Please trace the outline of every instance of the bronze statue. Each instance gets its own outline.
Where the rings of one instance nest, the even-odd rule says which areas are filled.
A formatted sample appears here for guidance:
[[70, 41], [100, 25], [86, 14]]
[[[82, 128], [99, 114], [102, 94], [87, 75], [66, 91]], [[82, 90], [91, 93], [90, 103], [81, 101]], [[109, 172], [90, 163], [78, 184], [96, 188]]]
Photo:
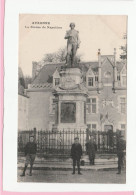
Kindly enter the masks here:
[[75, 23], [70, 23], [70, 27], [71, 29], [67, 31], [66, 32], [65, 39], [69, 39], [67, 41], [67, 52], [66, 61], [66, 65], [71, 65], [69, 66], [74, 67], [75, 60], [77, 49], [78, 49], [80, 45], [79, 32], [73, 28], [75, 28]]

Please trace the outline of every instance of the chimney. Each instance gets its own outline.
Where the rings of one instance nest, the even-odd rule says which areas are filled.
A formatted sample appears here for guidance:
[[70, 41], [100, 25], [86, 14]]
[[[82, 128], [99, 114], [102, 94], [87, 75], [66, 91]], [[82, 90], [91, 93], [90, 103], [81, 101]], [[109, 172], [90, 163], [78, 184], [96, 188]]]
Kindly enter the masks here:
[[101, 65], [101, 52], [99, 48], [98, 50], [98, 56], [99, 68]]
[[37, 74], [37, 62], [33, 61], [32, 64], [32, 80], [34, 80]]
[[101, 52], [99, 48], [98, 50], [98, 90], [100, 93], [100, 89], [102, 88], [101, 73]]
[[116, 66], [116, 48], [114, 48], [114, 66]]
[[113, 77], [114, 81], [113, 79], [113, 86], [115, 92], [115, 88], [116, 88], [118, 83], [117, 82], [117, 73], [116, 60], [116, 48], [114, 48], [114, 60], [113, 73]]

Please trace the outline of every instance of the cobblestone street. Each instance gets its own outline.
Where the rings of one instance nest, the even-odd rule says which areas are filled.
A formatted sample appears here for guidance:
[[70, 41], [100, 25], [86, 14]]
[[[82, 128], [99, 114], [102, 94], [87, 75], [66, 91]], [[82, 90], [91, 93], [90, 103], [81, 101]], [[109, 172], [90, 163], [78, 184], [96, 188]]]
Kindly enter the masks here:
[[18, 182], [36, 182], [55, 183], [103, 183], [101, 184], [110, 183], [117, 183], [115, 184], [121, 183], [125, 183], [126, 178], [126, 174], [124, 170], [121, 175], [116, 174], [117, 172], [116, 170], [112, 171], [112, 170], [108, 171], [98, 170], [100, 171], [92, 170], [85, 170], [81, 171], [82, 173], [82, 175], [78, 175], [77, 173], [74, 175], [72, 175], [72, 171], [68, 171], [50, 170], [34, 170], [33, 172], [33, 176], [29, 176], [28, 174], [29, 172], [27, 171], [25, 177], [20, 177], [20, 175], [22, 172], [19, 168], [18, 173]]

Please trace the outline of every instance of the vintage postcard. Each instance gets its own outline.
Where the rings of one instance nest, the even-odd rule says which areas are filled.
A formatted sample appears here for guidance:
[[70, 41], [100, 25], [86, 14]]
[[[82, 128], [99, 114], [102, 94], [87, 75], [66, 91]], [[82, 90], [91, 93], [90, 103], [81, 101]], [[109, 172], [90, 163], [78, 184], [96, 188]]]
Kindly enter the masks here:
[[70, 183], [97, 183], [104, 184], [111, 183], [122, 184], [126, 183], [126, 170], [127, 110], [127, 36], [127, 16], [123, 15], [55, 15], [33, 14], [20, 14], [19, 19], [19, 45], [18, 90], [18, 141], [17, 174], [18, 182]]

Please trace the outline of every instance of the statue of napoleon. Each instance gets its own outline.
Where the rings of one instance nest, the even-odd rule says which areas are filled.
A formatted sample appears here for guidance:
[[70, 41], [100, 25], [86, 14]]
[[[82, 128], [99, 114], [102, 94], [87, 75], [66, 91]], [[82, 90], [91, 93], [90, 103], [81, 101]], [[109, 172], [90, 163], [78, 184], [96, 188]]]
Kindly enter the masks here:
[[76, 55], [77, 49], [78, 49], [80, 45], [79, 32], [73, 28], [75, 28], [75, 23], [70, 23], [70, 27], [71, 29], [67, 31], [66, 30], [66, 34], [64, 38], [67, 39], [67, 52], [66, 61], [66, 65], [71, 65], [69, 66], [74, 67]]

